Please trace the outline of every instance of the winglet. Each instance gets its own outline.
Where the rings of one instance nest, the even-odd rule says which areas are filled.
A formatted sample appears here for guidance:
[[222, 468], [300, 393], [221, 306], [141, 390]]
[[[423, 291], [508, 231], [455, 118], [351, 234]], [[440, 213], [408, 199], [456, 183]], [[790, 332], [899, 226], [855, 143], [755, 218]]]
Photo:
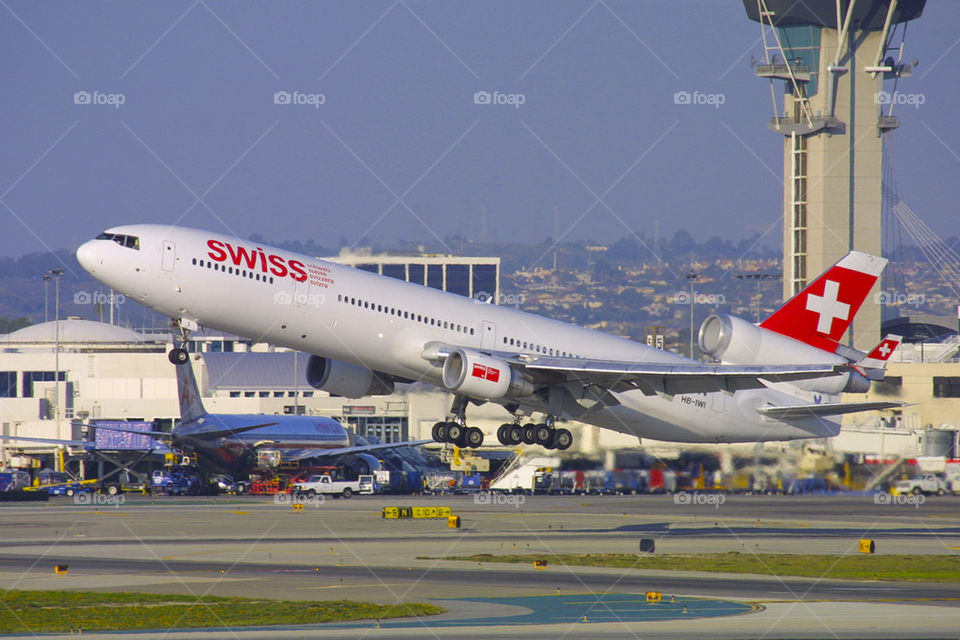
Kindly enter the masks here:
[[882, 272], [887, 262], [884, 258], [857, 251], [852, 251], [785, 303], [759, 326], [798, 340], [831, 353], [835, 351], [858, 311]]
[[862, 369], [877, 370], [881, 372], [885, 369], [888, 361], [901, 342], [902, 337], [894, 334], [887, 334], [877, 346], [860, 360], [856, 365]]

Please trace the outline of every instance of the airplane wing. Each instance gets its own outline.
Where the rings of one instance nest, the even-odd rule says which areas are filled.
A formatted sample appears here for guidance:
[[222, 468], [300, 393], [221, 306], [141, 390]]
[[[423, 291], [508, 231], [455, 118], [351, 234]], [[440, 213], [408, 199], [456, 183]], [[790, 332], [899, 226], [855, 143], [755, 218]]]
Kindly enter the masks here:
[[93, 423], [89, 424], [85, 424], [81, 423], [81, 426], [89, 428], [115, 431], [140, 435], [157, 436], [164, 436], [168, 437], [172, 434], [168, 432], [145, 430], [141, 430], [129, 429], [113, 426], [102, 425]]
[[419, 440], [415, 441], [408, 441], [396, 443], [385, 443], [370, 445], [360, 445], [330, 449], [305, 449], [292, 452], [284, 451], [282, 455], [285, 461], [298, 461], [304, 459], [343, 455], [410, 446], [418, 446], [429, 443], [433, 443], [433, 440]]
[[89, 441], [45, 438], [21, 436], [0, 435], [0, 439], [11, 441], [19, 441], [45, 443], [76, 447], [92, 447], [93, 443]]
[[781, 406], [760, 407], [755, 409], [760, 414], [777, 420], [813, 416], [823, 416], [838, 415], [866, 411], [899, 408], [903, 407], [907, 403], [876, 401], [826, 404], [816, 404]]
[[587, 385], [595, 384], [613, 391], [642, 390], [646, 395], [694, 393], [764, 388], [764, 382], [784, 382], [819, 378], [842, 373], [845, 365], [730, 365], [687, 363], [640, 363], [549, 357], [520, 358], [511, 354], [508, 361], [522, 367], [526, 372], [545, 379], [546, 384], [552, 376], [555, 382], [575, 382]]

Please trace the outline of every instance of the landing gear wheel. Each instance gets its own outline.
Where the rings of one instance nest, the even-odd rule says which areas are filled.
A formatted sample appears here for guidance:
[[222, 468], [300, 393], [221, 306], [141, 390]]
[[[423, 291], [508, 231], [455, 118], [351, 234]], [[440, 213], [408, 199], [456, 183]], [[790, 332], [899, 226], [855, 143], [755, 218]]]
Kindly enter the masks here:
[[438, 422], [433, 425], [431, 434], [432, 438], [435, 442], [444, 442], [446, 433], [446, 428], [444, 422]]
[[518, 425], [510, 425], [510, 429], [506, 431], [508, 443], [507, 444], [511, 446], [521, 444], [523, 441], [523, 428]]
[[171, 363], [175, 365], [181, 365], [187, 363], [189, 360], [189, 354], [186, 349], [180, 348], [173, 348], [168, 354], [168, 358]]
[[523, 443], [530, 445], [536, 444], [536, 427], [538, 426], [532, 423], [528, 423], [522, 427], [522, 439]]
[[510, 445], [509, 436], [508, 430], [512, 428], [513, 425], [509, 424], [502, 424], [497, 431], [497, 438], [500, 444], [506, 446]]
[[468, 447], [475, 448], [482, 446], [484, 439], [484, 435], [482, 430], [475, 427], [467, 429], [465, 433], [465, 442]]
[[553, 439], [553, 447], [558, 450], [567, 450], [573, 445], [573, 437], [570, 431], [561, 427], [560, 429], [556, 429]]
[[539, 424], [535, 426], [535, 435], [536, 443], [550, 449], [554, 438], [554, 430], [549, 427], [545, 424]]
[[464, 427], [457, 423], [453, 422], [449, 422], [447, 425], [446, 442], [458, 445], [464, 434]]

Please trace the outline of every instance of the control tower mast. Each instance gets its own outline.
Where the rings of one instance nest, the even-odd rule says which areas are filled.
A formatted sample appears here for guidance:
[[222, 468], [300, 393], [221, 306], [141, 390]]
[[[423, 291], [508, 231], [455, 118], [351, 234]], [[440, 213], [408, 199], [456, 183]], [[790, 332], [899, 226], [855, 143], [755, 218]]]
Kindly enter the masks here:
[[[896, 83], [910, 74], [915, 64], [902, 63], [907, 22], [921, 16], [925, 0], [743, 0], [748, 18], [761, 24], [765, 58], [755, 64], [756, 76], [770, 80], [774, 114], [768, 127], [784, 137], [783, 293], [787, 299], [852, 249], [881, 254], [882, 182], [883, 143], [886, 134], [899, 126], [893, 111]], [[851, 327], [850, 342], [861, 350], [872, 348], [881, 336], [880, 302], [872, 294], [864, 304]], [[785, 90], [782, 106], [778, 104], [776, 85], [782, 80]], [[892, 81], [890, 93], [884, 91], [884, 81]]]

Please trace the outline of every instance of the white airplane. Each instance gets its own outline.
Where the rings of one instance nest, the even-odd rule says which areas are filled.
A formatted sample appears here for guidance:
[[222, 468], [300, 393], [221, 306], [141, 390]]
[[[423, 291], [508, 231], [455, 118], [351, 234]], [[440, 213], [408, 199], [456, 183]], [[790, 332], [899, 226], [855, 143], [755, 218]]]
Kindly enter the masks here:
[[[563, 450], [572, 446], [572, 434], [555, 423], [573, 419], [643, 438], [681, 442], [719, 443], [773, 441], [836, 436], [840, 429], [839, 414], [903, 406], [892, 402], [839, 402], [841, 392], [867, 392], [872, 379], [882, 379], [884, 364], [900, 339], [890, 335], [869, 355], [839, 343], [887, 261], [882, 258], [852, 251], [758, 326], [736, 317], [714, 314], [705, 319], [699, 334], [699, 347], [722, 364], [706, 364], [623, 338], [302, 255], [207, 231], [163, 225], [130, 225], [111, 228], [77, 248], [78, 262], [101, 283], [176, 321], [184, 338], [201, 325], [310, 353], [306, 382], [318, 389], [351, 398], [392, 393], [395, 383], [426, 381], [455, 394], [449, 420], [433, 425], [433, 440], [471, 447], [483, 445], [484, 432], [466, 424], [468, 403], [498, 402], [517, 417], [514, 423], [501, 425], [496, 436], [503, 445], [527, 443]], [[171, 362], [182, 363], [189, 356], [181, 348], [170, 351]], [[520, 425], [523, 415], [543, 414], [543, 422]]]

